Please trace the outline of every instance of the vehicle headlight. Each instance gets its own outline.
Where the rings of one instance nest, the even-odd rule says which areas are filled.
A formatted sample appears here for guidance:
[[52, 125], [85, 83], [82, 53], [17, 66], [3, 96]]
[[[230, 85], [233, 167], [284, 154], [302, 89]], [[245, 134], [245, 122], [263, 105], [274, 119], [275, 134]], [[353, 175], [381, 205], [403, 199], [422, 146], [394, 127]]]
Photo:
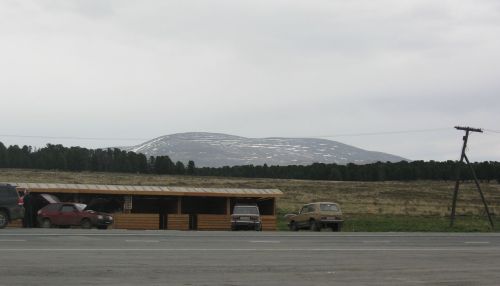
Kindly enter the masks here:
[[97, 219], [102, 220], [103, 218], [103, 216], [101, 215], [97, 215]]

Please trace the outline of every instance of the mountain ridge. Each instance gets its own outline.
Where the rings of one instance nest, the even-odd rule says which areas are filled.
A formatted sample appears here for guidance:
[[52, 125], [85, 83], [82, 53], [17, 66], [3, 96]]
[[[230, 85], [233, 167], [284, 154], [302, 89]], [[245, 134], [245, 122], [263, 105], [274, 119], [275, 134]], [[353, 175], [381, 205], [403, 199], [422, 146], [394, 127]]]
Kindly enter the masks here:
[[378, 161], [386, 162], [410, 161], [397, 155], [374, 151], [369, 151], [339, 142], [325, 139], [309, 138], [286, 138], [282, 137], [250, 138], [220, 133], [198, 132], [187, 132], [161, 136], [137, 145], [128, 147], [119, 147], [120, 149], [144, 154], [148, 156], [158, 156], [167, 155], [174, 161], [187, 162], [191, 160], [195, 162], [198, 167], [217, 167], [243, 165], [309, 165], [313, 163], [328, 163], [345, 164], [349, 163], [362, 164], [374, 163]]

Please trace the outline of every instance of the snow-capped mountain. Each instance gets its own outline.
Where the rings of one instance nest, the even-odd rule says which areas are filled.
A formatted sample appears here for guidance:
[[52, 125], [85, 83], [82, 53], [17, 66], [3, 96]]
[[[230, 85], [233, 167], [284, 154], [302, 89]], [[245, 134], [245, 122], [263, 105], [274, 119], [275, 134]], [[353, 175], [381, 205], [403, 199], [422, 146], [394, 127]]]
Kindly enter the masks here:
[[168, 135], [160, 137], [132, 147], [121, 147], [121, 149], [144, 154], [148, 156], [168, 155], [174, 161], [180, 161], [186, 163], [190, 160], [194, 161], [198, 167], [219, 167], [224, 166], [247, 165], [308, 165], [316, 162], [321, 163], [330, 163], [345, 164], [349, 163], [364, 164], [380, 161], [397, 162], [408, 159], [385, 153], [368, 151], [334, 141], [322, 139], [302, 138], [248, 138], [216, 133], [193, 132]]

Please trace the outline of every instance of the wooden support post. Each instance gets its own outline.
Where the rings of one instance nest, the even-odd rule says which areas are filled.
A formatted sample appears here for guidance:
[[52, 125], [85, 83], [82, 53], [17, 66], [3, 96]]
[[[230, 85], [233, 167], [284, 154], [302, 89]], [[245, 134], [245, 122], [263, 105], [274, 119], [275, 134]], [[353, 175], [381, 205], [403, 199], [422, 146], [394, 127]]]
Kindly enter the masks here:
[[226, 215], [230, 215], [231, 212], [230, 207], [231, 207], [230, 200], [231, 200], [228, 196], [226, 199]]
[[470, 132], [478, 132], [482, 133], [483, 131], [481, 129], [468, 127], [461, 127], [457, 126], [456, 129], [458, 130], [462, 130], [466, 132], [465, 136], [463, 138], [464, 143], [463, 144], [460, 160], [457, 165], [456, 174], [456, 179], [454, 191], [452, 204], [452, 208], [450, 220], [450, 227], [452, 227], [454, 223], [455, 217], [456, 207], [456, 203], [458, 195], [460, 180], [460, 169], [461, 165], [465, 158], [465, 160], [471, 171], [478, 191], [483, 202], [492, 230], [494, 227], [493, 221], [491, 215], [489, 211], [488, 206], [476, 175], [474, 170], [472, 166], [465, 153], [468, 139]]
[[126, 195], [125, 194], [124, 199], [123, 213], [130, 214], [133, 207], [133, 200], [131, 195]]
[[273, 215], [276, 216], [276, 198], [272, 198], [273, 206]]
[[450, 220], [450, 227], [453, 227], [454, 221], [455, 220], [456, 204], [458, 195], [460, 180], [460, 171], [461, 165], [463, 162], [465, 156], [465, 152], [467, 144], [469, 133], [467, 129], [466, 134], [463, 138], [463, 145], [460, 159], [456, 167], [455, 178], [456, 179], [454, 191], [452, 204], [452, 208]]
[[487, 214], [490, 224], [493, 229], [494, 225], [488, 206], [481, 188], [475, 172], [466, 155], [465, 154], [465, 159], [470, 168], [471, 172], [472, 172], [475, 183], [478, 190]]

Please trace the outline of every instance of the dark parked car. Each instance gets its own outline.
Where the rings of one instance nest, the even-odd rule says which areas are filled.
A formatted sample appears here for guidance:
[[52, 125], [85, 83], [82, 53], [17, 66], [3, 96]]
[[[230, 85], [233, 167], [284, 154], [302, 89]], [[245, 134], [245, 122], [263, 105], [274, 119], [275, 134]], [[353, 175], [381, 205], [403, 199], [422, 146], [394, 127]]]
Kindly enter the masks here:
[[258, 231], [262, 230], [262, 226], [261, 219], [258, 206], [254, 205], [235, 205], [233, 212], [231, 216], [231, 229], [236, 230], [242, 228], [249, 229], [253, 229]]
[[15, 187], [11, 185], [7, 184], [0, 184], [0, 229], [6, 227], [10, 221], [18, 219], [22, 219], [24, 216], [24, 210], [22, 200], [19, 195]]
[[94, 226], [100, 229], [105, 229], [113, 223], [113, 216], [109, 214], [88, 210], [87, 205], [78, 203], [52, 203], [39, 210], [38, 215], [39, 224], [41, 227], [48, 228], [55, 226], [63, 227], [78, 226], [88, 229], [94, 227]]

